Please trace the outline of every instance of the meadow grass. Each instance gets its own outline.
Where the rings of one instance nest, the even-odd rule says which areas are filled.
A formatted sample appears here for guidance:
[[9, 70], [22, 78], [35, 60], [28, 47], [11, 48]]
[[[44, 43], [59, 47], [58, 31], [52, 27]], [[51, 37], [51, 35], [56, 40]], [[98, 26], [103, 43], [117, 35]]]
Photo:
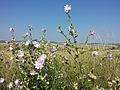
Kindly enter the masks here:
[[120, 49], [119, 45], [101, 44], [88, 44], [89, 38], [93, 37], [93, 39], [96, 35], [96, 31], [90, 31], [86, 37], [86, 39], [85, 44], [78, 44], [77, 39], [78, 35], [76, 30], [72, 22], [70, 13], [71, 9], [71, 5], [67, 4], [64, 6], [64, 10], [67, 16], [68, 24], [68, 31], [69, 35], [63, 32], [62, 27], [58, 25], [58, 29], [57, 31], [65, 37], [66, 41], [63, 43], [56, 44], [47, 42], [47, 40], [45, 40], [46, 34], [46, 29], [42, 28], [42, 34], [41, 38], [36, 40], [32, 40], [32, 32], [31, 34], [32, 29], [33, 29], [31, 25], [28, 26], [28, 31], [24, 36], [22, 41], [18, 43], [15, 42], [15, 30], [11, 27], [9, 28], [9, 32], [10, 30], [12, 36], [12, 40], [8, 43], [0, 43], [0, 89], [3, 90], [9, 90], [7, 89], [16, 90], [69, 90], [120, 90]]
[[[49, 53], [48, 55], [49, 61], [50, 59], [52, 64], [51, 64], [54, 69], [53, 68], [53, 73], [55, 73], [55, 72], [60, 75], [58, 79], [58, 80], [51, 82], [55, 90], [60, 89], [57, 87], [63, 86], [64, 90], [65, 88], [69, 90], [70, 89], [74, 90], [74, 84], [82, 81], [82, 79], [87, 77], [88, 78], [88, 82], [84, 81], [80, 85], [79, 87], [82, 88], [83, 86], [83, 90], [87, 90], [89, 88], [84, 89], [84, 84], [87, 83], [85, 84], [89, 83], [89, 79], [91, 82], [92, 78], [89, 78], [89, 74], [91, 72], [96, 77], [95, 81], [93, 78], [93, 83], [94, 87], [92, 86], [93, 89], [98, 90], [94, 88], [98, 87], [102, 87], [108, 89], [109, 87], [109, 81], [115, 80], [120, 78], [120, 50], [118, 46], [114, 45], [90, 45], [78, 44], [77, 47], [77, 57], [75, 60], [75, 48], [70, 48], [71, 52], [70, 54], [67, 49], [62, 46], [64, 45], [60, 44], [51, 44], [47, 47], [49, 48], [54, 46], [57, 47], [57, 51], [53, 54]], [[9, 45], [4, 43], [0, 43], [0, 51], [1, 55], [0, 62], [0, 76], [5, 78], [6, 80], [4, 84], [0, 84], [0, 87], [5, 89], [6, 88], [5, 85], [6, 84], [11, 81], [13, 81], [18, 78], [22, 78], [18, 68], [16, 64], [16, 62], [15, 58], [12, 60], [10, 60], [10, 58], [12, 55], [12, 54], [9, 50]], [[111, 50], [113, 54], [113, 59], [111, 60], [109, 60], [106, 58], [107, 52], [105, 51], [110, 50]], [[91, 52], [96, 50], [99, 52], [99, 56], [93, 56], [92, 57]], [[67, 57], [66, 61], [62, 58]], [[88, 87], [90, 87], [90, 84], [88, 84]], [[51, 77], [52, 79], [56, 77]], [[51, 57], [52, 54], [52, 59]], [[64, 79], [64, 84], [63, 82]], [[73, 86], [72, 88], [70, 87]], [[55, 56], [55, 60], [54, 58]], [[113, 85], [112, 87], [114, 87]]]

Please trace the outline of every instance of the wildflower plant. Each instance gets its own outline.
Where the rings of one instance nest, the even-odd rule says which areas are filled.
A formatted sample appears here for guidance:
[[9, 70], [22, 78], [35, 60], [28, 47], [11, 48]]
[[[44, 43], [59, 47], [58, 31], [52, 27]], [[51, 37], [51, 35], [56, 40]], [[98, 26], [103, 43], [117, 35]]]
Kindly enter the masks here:
[[[73, 40], [74, 40], [73, 43], [76, 44], [77, 42], [77, 38], [78, 36], [74, 26], [73, 25], [71, 18], [70, 12], [71, 10], [71, 5], [67, 4], [64, 6], [64, 10], [67, 16], [68, 22], [69, 23], [68, 30], [70, 36], [72, 36]], [[72, 42], [70, 41], [70, 37], [66, 35], [61, 28], [61, 26], [58, 27], [58, 32], [62, 34], [66, 39], [66, 43], [71, 44]]]
[[96, 36], [96, 32], [91, 30], [90, 30], [86, 38], [85, 44], [87, 44], [89, 39], [91, 36], [95, 37]]
[[[28, 27], [28, 32], [24, 34], [23, 39], [21, 42], [17, 43], [15, 41], [15, 37], [14, 32], [16, 31], [12, 28], [8, 29], [12, 34], [12, 39], [11, 44], [10, 42], [8, 46], [8, 50], [11, 54], [7, 57], [11, 57], [9, 62], [5, 62], [5, 67], [10, 67], [14, 64], [15, 64], [17, 69], [15, 73], [9, 81], [6, 81], [6, 77], [3, 77], [0, 72], [0, 86], [3, 87], [6, 85], [7, 89], [12, 90], [95, 90], [97, 89], [104, 90], [104, 84], [108, 85], [108, 86], [107, 90], [110, 86], [110, 88], [114, 86], [116, 88], [115, 90], [119, 89], [120, 87], [120, 82], [119, 78], [117, 79], [112, 79], [111, 77], [116, 75], [114, 73], [110, 74], [110, 80], [112, 80], [107, 83], [103, 83], [103, 81], [107, 80], [109, 77], [107, 77], [108, 73], [107, 74], [108, 71], [112, 71], [111, 69], [111, 65], [114, 60], [112, 59], [114, 58], [112, 52], [109, 52], [103, 56], [101, 56], [102, 54], [99, 49], [93, 50], [85, 46], [79, 46], [77, 43], [77, 39], [78, 35], [72, 22], [71, 16], [70, 13], [71, 9], [71, 5], [68, 4], [64, 6], [65, 15], [66, 14], [67, 15], [68, 23], [68, 31], [69, 35], [64, 33], [61, 26], [58, 27], [57, 31], [61, 34], [66, 38], [66, 41], [62, 44], [49, 43], [46, 39], [46, 34], [47, 30], [44, 28], [41, 29], [41, 36], [39, 39], [35, 40], [32, 39], [32, 31], [34, 31], [32, 26], [30, 24]], [[85, 42], [87, 45], [89, 37], [94, 36], [96, 35], [95, 31], [90, 31]], [[4, 53], [6, 55], [4, 52], [0, 52], [0, 57], [1, 63], [5, 58], [3, 57]], [[101, 78], [103, 79], [102, 83], [98, 84], [98, 82]], [[112, 68], [115, 70], [116, 67]], [[107, 65], [109, 67], [106, 69]], [[105, 75], [104, 77], [105, 73], [107, 73], [106, 76]], [[97, 73], [97, 69], [99, 70]], [[19, 73], [18, 77], [17, 73]], [[72, 36], [72, 41], [71, 39]]]

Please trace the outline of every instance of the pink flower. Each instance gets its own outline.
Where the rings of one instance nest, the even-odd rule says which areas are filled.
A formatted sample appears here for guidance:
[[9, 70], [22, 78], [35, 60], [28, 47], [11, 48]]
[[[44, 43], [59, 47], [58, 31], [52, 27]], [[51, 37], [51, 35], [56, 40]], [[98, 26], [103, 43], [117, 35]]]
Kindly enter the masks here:
[[44, 63], [46, 59], [46, 56], [47, 55], [43, 54], [37, 59], [37, 62], [36, 60], [34, 66], [35, 64], [35, 68], [40, 69], [42, 69]]
[[42, 65], [39, 61], [35, 61], [35, 68], [40, 69], [44, 68], [43, 67], [43, 63]]
[[14, 32], [14, 30], [11, 26], [9, 29], [10, 32]]
[[4, 82], [4, 78], [0, 78], [0, 83], [3, 83]]
[[71, 9], [71, 5], [67, 4], [64, 6], [64, 11], [67, 13], [69, 13]]
[[64, 43], [64, 47], [66, 48], [70, 45], [68, 43]]
[[96, 34], [96, 32], [94, 31], [90, 31], [90, 35], [93, 36], [97, 35]]
[[20, 82], [17, 78], [15, 81], [15, 85], [16, 85], [14, 90], [18, 90], [18, 89]]
[[18, 57], [22, 57], [21, 58], [24, 56], [24, 52], [22, 50], [18, 50], [18, 55], [17, 53]]

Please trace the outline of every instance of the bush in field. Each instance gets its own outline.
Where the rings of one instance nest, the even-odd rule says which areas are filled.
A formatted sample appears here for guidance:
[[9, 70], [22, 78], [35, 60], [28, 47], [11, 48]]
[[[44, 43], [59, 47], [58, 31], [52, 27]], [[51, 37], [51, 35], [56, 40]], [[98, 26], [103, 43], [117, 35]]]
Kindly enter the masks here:
[[[119, 78], [116, 73], [119, 69], [116, 69], [120, 68], [119, 63], [112, 60], [114, 59], [112, 51], [108, 51], [103, 53], [103, 57], [101, 52], [100, 54], [99, 49], [93, 48], [88, 48], [87, 45], [88, 40], [90, 36], [95, 36], [96, 34], [93, 30], [92, 32], [91, 30], [86, 39], [85, 44], [84, 46], [79, 46], [77, 43], [77, 36], [78, 38], [77, 32], [75, 29], [71, 20], [70, 12], [71, 10], [71, 5], [66, 4], [64, 7], [65, 12], [67, 16], [69, 25], [68, 27], [68, 31], [69, 35], [65, 34], [63, 31], [61, 26], [58, 27], [57, 31], [61, 34], [66, 38], [66, 40], [63, 45], [54, 44], [49, 42], [45, 40], [46, 33], [46, 29], [42, 27], [42, 35], [40, 39], [38, 40], [32, 40], [32, 27], [30, 24], [28, 27], [28, 32], [24, 34], [24, 39], [20, 43], [16, 43], [15, 40], [14, 29], [12, 28], [9, 29], [12, 35], [12, 40], [10, 44], [9, 42], [10, 60], [14, 60], [15, 68], [16, 72], [14, 75], [20, 74], [18, 76], [12, 78], [7, 81], [5, 76], [5, 79], [0, 72], [0, 89], [20, 90], [18, 89], [27, 90], [106, 90], [103, 88], [119, 90], [120, 88], [120, 80]], [[3, 52], [0, 52], [0, 62], [4, 61], [4, 59]], [[119, 54], [118, 55], [116, 60], [120, 59]], [[118, 67], [113, 66], [118, 65]], [[101, 51], [102, 53], [102, 49], [101, 47]], [[71, 39], [72, 36], [72, 41]], [[109, 77], [106, 76], [108, 75]]]

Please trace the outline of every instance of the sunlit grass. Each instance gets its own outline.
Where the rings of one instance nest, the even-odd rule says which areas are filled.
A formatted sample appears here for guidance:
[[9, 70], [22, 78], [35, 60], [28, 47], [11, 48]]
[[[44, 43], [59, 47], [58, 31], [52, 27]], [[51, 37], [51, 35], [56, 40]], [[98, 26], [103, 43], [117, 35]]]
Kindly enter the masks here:
[[[65, 85], [66, 83], [69, 84], [67, 85], [72, 84], [76, 82], [79, 82], [80, 78], [82, 78], [85, 74], [86, 78], [87, 76], [91, 71], [97, 78], [94, 82], [96, 86], [97, 85], [101, 86], [105, 88], [108, 88], [108, 81], [111, 80], [115, 80], [115, 78], [120, 78], [120, 51], [117, 46], [113, 45], [114, 46], [110, 45], [111, 46], [107, 45], [106, 46], [98, 45], [81, 45], [81, 44], [77, 46], [78, 48], [78, 58], [75, 60], [74, 61], [75, 55], [75, 51], [73, 47], [72, 51], [70, 55], [65, 49], [62, 44], [60, 45], [54, 44], [50, 44], [49, 48], [53, 46], [57, 46], [57, 50], [58, 49], [54, 54], [56, 58], [51, 58], [51, 56], [48, 57], [52, 64], [56, 71], [60, 71], [59, 72], [60, 74], [61, 72], [62, 78], [58, 79], [61, 80], [59, 81], [64, 80]], [[11, 80], [13, 81], [18, 78], [21, 78], [19, 71], [17, 67], [15, 58], [12, 60], [10, 60], [10, 58], [12, 55], [12, 54], [9, 50], [9, 45], [8, 45], [4, 43], [0, 43], [0, 52], [2, 53], [1, 57], [0, 70], [0, 76], [5, 78], [6, 80], [5, 82], [7, 83], [11, 81]], [[114, 47], [113, 51], [112, 49], [113, 56], [113, 60], [109, 60], [106, 58], [105, 58], [107, 54], [106, 50], [109, 50]], [[99, 56], [95, 56], [95, 57], [91, 55], [92, 50], [93, 51], [96, 50], [99, 52]], [[64, 61], [63, 57], [67, 57], [67, 61]], [[4, 88], [3, 87], [2, 84], [0, 87]], [[59, 83], [61, 82], [57, 82], [55, 83]], [[63, 83], [61, 83], [62, 86], [62, 84], [64, 85]]]

